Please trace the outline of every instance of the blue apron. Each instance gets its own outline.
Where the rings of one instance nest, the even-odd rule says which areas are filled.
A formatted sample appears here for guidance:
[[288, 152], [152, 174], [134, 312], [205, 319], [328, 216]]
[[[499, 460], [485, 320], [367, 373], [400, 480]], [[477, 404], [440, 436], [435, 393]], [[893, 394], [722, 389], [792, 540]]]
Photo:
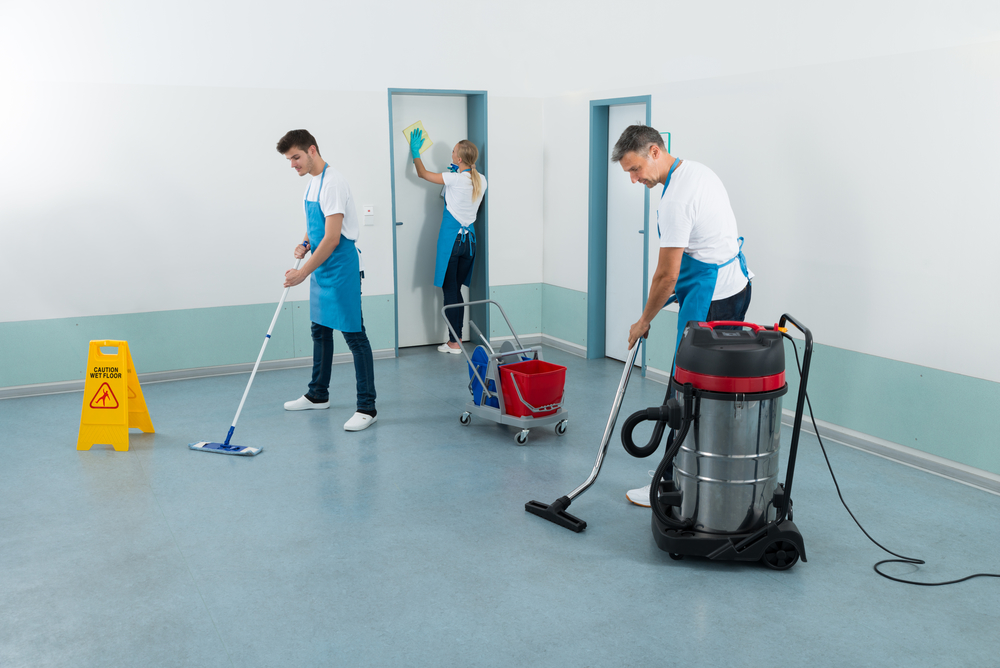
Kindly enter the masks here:
[[[310, 318], [312, 322], [343, 332], [360, 332], [362, 328], [361, 291], [359, 262], [355, 242], [342, 235], [335, 250], [310, 276]], [[319, 203], [327, 166], [325, 164], [315, 201], [304, 200], [307, 223], [307, 232], [311, 249], [315, 251], [323, 240], [326, 229], [326, 218]]]
[[[476, 240], [474, 226], [463, 226], [448, 210], [446, 200], [437, 242], [434, 282], [435, 287], [442, 287], [444, 279], [457, 236], [461, 234], [463, 239], [467, 233], [471, 239], [470, 252], [474, 257]], [[464, 282], [466, 286], [470, 286], [475, 261], [475, 257]]]
[[[739, 237], [739, 250], [737, 255], [725, 262], [718, 265], [697, 260], [686, 253], [682, 255], [680, 271], [675, 287], [679, 309], [677, 321], [677, 337], [675, 348], [679, 346], [685, 327], [689, 321], [704, 321], [707, 317], [715, 290], [719, 270], [738, 259], [744, 276], [749, 280], [745, 257], [742, 252], [743, 237]], [[661, 197], [665, 194], [673, 172], [680, 161], [676, 159], [668, 175]], [[660, 232], [658, 219], [657, 224], [658, 236]]]

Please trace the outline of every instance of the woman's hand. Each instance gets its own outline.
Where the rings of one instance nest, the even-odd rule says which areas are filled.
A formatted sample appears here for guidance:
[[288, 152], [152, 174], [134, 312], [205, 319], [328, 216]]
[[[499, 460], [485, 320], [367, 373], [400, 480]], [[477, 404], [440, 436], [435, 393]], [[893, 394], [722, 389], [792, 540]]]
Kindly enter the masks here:
[[302, 242], [296, 246], [293, 252], [294, 259], [300, 259], [304, 258], [306, 253], [309, 249], [307, 242]]
[[410, 134], [410, 140], [409, 144], [412, 158], [415, 160], [420, 157], [420, 148], [423, 146], [424, 140], [423, 134], [419, 128], [415, 128]]

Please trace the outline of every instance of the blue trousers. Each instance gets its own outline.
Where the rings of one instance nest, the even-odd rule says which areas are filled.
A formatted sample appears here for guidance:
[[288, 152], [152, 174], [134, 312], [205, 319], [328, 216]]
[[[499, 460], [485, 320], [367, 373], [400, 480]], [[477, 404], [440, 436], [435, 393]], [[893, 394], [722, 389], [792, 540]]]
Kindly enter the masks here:
[[[372, 352], [362, 319], [362, 328], [360, 332], [341, 332], [353, 356], [356, 378], [357, 410], [374, 411], [376, 395], [374, 379]], [[331, 378], [334, 349], [332, 329], [313, 322], [311, 330], [314, 347], [312, 379], [308, 387], [308, 397], [316, 402], [325, 402], [329, 400], [329, 386]]]
[[[471, 269], [475, 254], [475, 245], [472, 241], [470, 235], [457, 235], [445, 274], [442, 287], [445, 306], [464, 303], [460, 288], [465, 282]], [[446, 311], [447, 319], [461, 339], [463, 327], [464, 309], [455, 308]], [[449, 341], [456, 341], [455, 337], [449, 332]]]
[[[752, 290], [750, 281], [747, 285], [740, 293], [724, 299], [712, 301], [707, 316], [707, 321], [743, 321], [750, 303]], [[719, 329], [739, 329], [735, 327], [722, 327]]]

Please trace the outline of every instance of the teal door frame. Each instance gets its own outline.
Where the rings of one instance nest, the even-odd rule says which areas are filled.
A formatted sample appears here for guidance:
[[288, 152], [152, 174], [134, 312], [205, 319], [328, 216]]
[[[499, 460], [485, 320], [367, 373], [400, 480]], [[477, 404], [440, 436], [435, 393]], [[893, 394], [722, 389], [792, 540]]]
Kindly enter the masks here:
[[[392, 209], [393, 269], [395, 340], [394, 346], [396, 358], [399, 353], [397, 242], [396, 226], [400, 224], [396, 217], [394, 157], [394, 141], [392, 100], [394, 95], [466, 97], [467, 101], [468, 139], [480, 149], [476, 168], [489, 182], [488, 167], [488, 108], [487, 91], [395, 88], [388, 88], [389, 161]], [[486, 191], [474, 225], [476, 236], [476, 256], [470, 288], [470, 301], [489, 299], [489, 243], [488, 226], [489, 190]], [[475, 321], [485, 335], [489, 336], [490, 326], [489, 318], [490, 314], [489, 304], [470, 307], [470, 319]]]
[[[590, 101], [590, 138], [588, 239], [587, 359], [605, 358], [606, 340], [607, 231], [607, 195], [610, 158], [608, 153], [609, 107], [628, 104], [646, 104], [645, 125], [651, 125], [651, 95], [594, 100]], [[644, 242], [642, 303], [645, 304], [648, 294], [649, 266], [649, 190], [645, 188], [644, 219]], [[645, 346], [642, 352], [642, 371], [645, 376], [646, 364]]]

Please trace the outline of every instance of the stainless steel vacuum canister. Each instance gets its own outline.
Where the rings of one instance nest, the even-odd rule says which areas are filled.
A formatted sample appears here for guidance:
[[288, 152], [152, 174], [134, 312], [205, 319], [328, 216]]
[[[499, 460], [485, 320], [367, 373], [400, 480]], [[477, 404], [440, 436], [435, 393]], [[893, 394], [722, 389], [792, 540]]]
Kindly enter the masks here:
[[722, 329], [719, 323], [691, 323], [685, 332], [678, 349], [673, 382], [675, 389], [689, 383], [699, 390], [694, 397], [696, 417], [673, 462], [673, 481], [681, 496], [681, 504], [671, 508], [671, 515], [695, 531], [709, 533], [738, 533], [755, 530], [774, 518], [773, 497], [778, 480], [782, 396], [786, 391], [782, 338], [779, 332], [758, 328], [753, 331]]

